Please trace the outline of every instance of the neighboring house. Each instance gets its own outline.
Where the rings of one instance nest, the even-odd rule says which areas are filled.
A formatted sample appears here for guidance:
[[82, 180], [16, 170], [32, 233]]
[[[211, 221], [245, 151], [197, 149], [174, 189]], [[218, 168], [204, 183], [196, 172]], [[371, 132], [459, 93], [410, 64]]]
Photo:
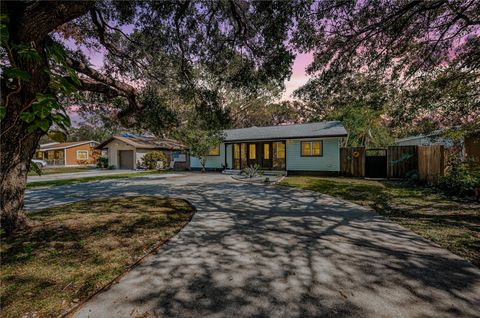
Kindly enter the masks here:
[[463, 157], [471, 158], [473, 160], [480, 163], [480, 137], [477, 135], [471, 135], [465, 136], [456, 142], [450, 138], [446, 137], [442, 137], [443, 130], [438, 130], [426, 135], [422, 135], [412, 136], [396, 140], [395, 143], [396, 145], [405, 146], [415, 145], [419, 146], [438, 145], [443, 145], [447, 149], [457, 146], [461, 148], [461, 152]]
[[[340, 170], [340, 146], [342, 138], [348, 136], [345, 128], [337, 121], [303, 124], [285, 125], [262, 127], [256, 127], [226, 130], [224, 131], [225, 137], [224, 142], [212, 150], [206, 161], [206, 168], [210, 170], [218, 170], [227, 169], [240, 170], [251, 165], [258, 164], [264, 170], [273, 170], [286, 171], [290, 174], [338, 174]], [[192, 169], [201, 169], [199, 158], [192, 157], [190, 165]]]
[[123, 134], [121, 135], [115, 135], [98, 145], [97, 148], [107, 153], [109, 166], [113, 166], [119, 169], [138, 169], [142, 164], [142, 158], [148, 153], [156, 150], [164, 152], [167, 157], [168, 162], [174, 162], [172, 168], [177, 169], [187, 169], [189, 166], [189, 162], [185, 147], [180, 142], [169, 139], [158, 139], [154, 137], [150, 137], [138, 135]]
[[95, 148], [99, 143], [96, 141], [91, 140], [89, 141], [83, 141], [59, 143], [51, 143], [40, 145], [35, 154], [34, 159], [46, 160], [48, 166], [74, 166], [95, 165], [99, 154]]
[[406, 146], [421, 145], [425, 146], [430, 145], [443, 145], [448, 148], [455, 145], [454, 141], [449, 138], [440, 137], [444, 130], [438, 130], [426, 135], [422, 134], [414, 136], [410, 136], [403, 138], [395, 140], [395, 144], [401, 146]]

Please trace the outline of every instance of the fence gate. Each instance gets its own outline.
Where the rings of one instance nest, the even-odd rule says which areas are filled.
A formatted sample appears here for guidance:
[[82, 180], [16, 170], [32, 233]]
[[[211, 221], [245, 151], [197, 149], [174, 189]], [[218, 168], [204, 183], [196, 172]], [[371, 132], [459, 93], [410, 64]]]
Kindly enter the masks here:
[[346, 148], [340, 148], [340, 171], [342, 175], [350, 177], [365, 177], [365, 147], [348, 147]]
[[365, 173], [366, 177], [373, 178], [387, 178], [387, 149], [367, 149], [365, 155], [366, 156], [365, 163]]

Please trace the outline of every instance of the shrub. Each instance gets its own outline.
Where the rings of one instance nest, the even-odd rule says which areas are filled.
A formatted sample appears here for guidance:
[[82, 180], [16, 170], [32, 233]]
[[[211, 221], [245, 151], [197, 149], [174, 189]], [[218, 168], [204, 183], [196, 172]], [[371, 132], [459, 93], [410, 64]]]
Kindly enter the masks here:
[[255, 165], [244, 168], [242, 172], [243, 175], [249, 178], [252, 178], [257, 176], [260, 175], [260, 165], [256, 164]]
[[166, 156], [163, 152], [159, 151], [153, 151], [148, 153], [144, 156], [142, 160], [143, 164], [146, 168], [151, 170], [156, 169], [157, 169], [158, 165], [158, 162], [161, 162], [161, 167], [165, 168], [168, 167], [167, 157]]
[[115, 165], [110, 165], [109, 167], [108, 165], [108, 170], [114, 170], [115, 169]]
[[447, 165], [447, 171], [446, 175], [440, 178], [437, 187], [443, 192], [448, 195], [463, 196], [472, 196], [480, 186], [480, 172], [479, 168], [466, 161], [461, 161], [457, 155], [452, 155], [449, 159]]
[[108, 168], [108, 158], [106, 157], [100, 157], [98, 158], [97, 159], [97, 167], [100, 168]]

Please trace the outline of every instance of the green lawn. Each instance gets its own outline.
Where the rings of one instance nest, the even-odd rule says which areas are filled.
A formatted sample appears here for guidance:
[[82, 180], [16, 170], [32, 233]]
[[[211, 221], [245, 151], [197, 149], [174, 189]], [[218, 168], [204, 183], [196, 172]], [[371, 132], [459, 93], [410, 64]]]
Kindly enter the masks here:
[[[95, 169], [94, 167], [57, 167], [55, 168], [49, 167], [42, 169], [42, 175], [58, 174], [65, 173], [82, 172], [86, 172], [91, 171]], [[33, 171], [28, 172], [28, 176], [37, 176], [38, 174]]]
[[358, 204], [371, 207], [379, 213], [424, 237], [435, 242], [456, 254], [465, 258], [480, 267], [480, 203], [471, 201], [456, 201], [434, 192], [427, 188], [409, 185], [403, 182], [366, 180], [362, 179], [317, 177], [292, 176], [284, 179], [280, 184], [316, 191], [348, 200]]
[[154, 171], [146, 171], [126, 173], [98, 176], [86, 177], [82, 177], [70, 179], [55, 180], [47, 181], [39, 181], [35, 182], [27, 183], [27, 188], [43, 187], [48, 186], [56, 186], [73, 184], [89, 182], [114, 179], [131, 178], [147, 175], [156, 174], [160, 174], [170, 172], [168, 171]]
[[192, 217], [194, 210], [186, 201], [179, 199], [145, 196], [117, 197], [99, 200], [85, 201], [55, 207], [29, 214], [32, 224], [31, 229], [14, 237], [2, 238], [0, 248], [2, 267], [0, 274], [0, 298], [2, 310], [1, 316], [6, 318], [21, 317], [57, 317], [62, 313], [84, 299], [122, 273], [147, 253], [176, 234]]

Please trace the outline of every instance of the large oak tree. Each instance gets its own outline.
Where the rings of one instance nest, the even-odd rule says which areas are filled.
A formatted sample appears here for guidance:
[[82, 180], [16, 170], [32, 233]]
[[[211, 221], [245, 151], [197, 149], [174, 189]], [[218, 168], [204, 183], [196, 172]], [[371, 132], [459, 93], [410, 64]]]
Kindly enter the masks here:
[[[207, 92], [212, 88], [203, 86], [206, 76], [219, 87], [226, 86], [253, 91], [259, 85], [269, 84], [280, 85], [289, 75], [293, 56], [287, 47], [289, 32], [294, 24], [294, 17], [300, 17], [307, 3], [294, 1], [260, 2], [230, 0], [226, 1], [186, 1], [176, 2], [154, 1], [1, 1], [1, 55], [2, 67], [0, 119], [1, 174], [0, 187], [2, 226], [8, 233], [26, 224], [27, 219], [22, 211], [27, 172], [41, 136], [53, 129], [67, 129], [69, 124], [64, 101], [73, 95], [90, 97], [82, 91], [100, 95], [107, 100], [122, 98], [123, 103], [109, 104], [113, 116], [127, 125], [135, 119], [134, 114], [146, 107], [138, 97], [144, 84], [154, 82], [194, 101], [212, 95]], [[105, 56], [103, 68], [93, 67], [89, 56], [84, 53], [95, 49]]]

